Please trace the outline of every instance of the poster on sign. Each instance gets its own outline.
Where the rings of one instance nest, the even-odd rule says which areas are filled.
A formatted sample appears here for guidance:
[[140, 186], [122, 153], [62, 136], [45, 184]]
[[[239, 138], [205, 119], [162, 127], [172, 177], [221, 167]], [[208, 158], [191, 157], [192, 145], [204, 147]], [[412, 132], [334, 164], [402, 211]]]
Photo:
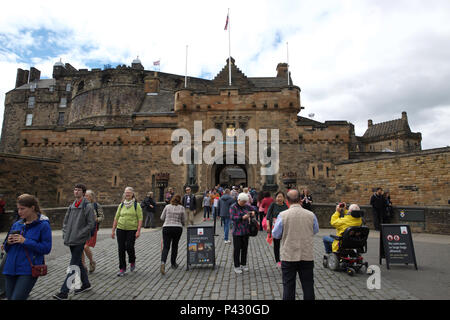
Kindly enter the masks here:
[[380, 234], [380, 248], [379, 263], [382, 264], [382, 258], [386, 260], [387, 269], [389, 269], [391, 264], [405, 264], [414, 263], [416, 270], [418, 269], [415, 254], [414, 248], [409, 225], [389, 224], [382, 224]]
[[205, 265], [212, 264], [213, 268], [215, 268], [215, 251], [214, 232], [212, 226], [189, 226], [187, 229], [187, 261], [186, 270], [189, 270], [190, 265]]

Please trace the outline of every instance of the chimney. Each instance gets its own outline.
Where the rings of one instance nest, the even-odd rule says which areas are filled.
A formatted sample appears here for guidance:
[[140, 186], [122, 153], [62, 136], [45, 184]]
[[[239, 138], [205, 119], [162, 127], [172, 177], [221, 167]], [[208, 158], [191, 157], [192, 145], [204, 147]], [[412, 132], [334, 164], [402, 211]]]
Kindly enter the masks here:
[[147, 95], [156, 95], [159, 93], [160, 89], [160, 80], [156, 71], [155, 70], [153, 77], [149, 75], [145, 77], [144, 82], [144, 90]]
[[15, 88], [17, 88], [23, 85], [28, 83], [29, 72], [28, 70], [24, 70], [20, 68], [18, 68], [17, 71], [16, 81]]
[[277, 66], [276, 71], [277, 69], [277, 77], [287, 78], [288, 64], [286, 63], [279, 63]]
[[408, 121], [407, 116], [407, 112], [403, 111], [402, 114], [402, 118], [400, 118], [404, 121]]
[[36, 80], [40, 80], [40, 74], [41, 74], [40, 70], [37, 69], [33, 67], [31, 67], [30, 72], [29, 78], [29, 82], [32, 82]]
[[370, 118], [368, 121], [368, 127], [371, 128], [369, 127], [373, 126], [373, 122]]

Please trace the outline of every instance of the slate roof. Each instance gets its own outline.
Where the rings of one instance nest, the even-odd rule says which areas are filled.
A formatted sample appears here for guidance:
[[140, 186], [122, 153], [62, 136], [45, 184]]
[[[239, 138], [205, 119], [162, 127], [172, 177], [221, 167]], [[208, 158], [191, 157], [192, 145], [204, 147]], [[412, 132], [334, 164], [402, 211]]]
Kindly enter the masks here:
[[248, 79], [255, 87], [270, 88], [277, 88], [285, 86], [287, 86], [287, 78], [275, 77], [256, 77], [252, 78], [248, 78]]
[[43, 79], [35, 81], [23, 85], [15, 89], [22, 90], [29, 90], [31, 85], [33, 84], [37, 84], [36, 89], [39, 89], [48, 88], [55, 85], [56, 81], [55, 79]]
[[401, 132], [411, 133], [411, 131], [407, 121], [400, 119], [396, 119], [390, 121], [374, 124], [366, 130], [362, 138], [372, 138], [395, 134]]

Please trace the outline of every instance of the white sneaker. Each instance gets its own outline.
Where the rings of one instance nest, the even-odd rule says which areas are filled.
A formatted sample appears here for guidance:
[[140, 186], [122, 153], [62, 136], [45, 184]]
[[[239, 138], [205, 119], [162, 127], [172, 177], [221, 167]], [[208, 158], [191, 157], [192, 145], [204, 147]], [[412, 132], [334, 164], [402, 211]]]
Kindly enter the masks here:
[[242, 272], [243, 272], [241, 268], [234, 268], [234, 272], [237, 274], [242, 274]]
[[241, 270], [247, 272], [249, 271], [249, 268], [246, 266], [240, 266]]
[[224, 240], [224, 243], [227, 244], [231, 243], [231, 241], [229, 240]]

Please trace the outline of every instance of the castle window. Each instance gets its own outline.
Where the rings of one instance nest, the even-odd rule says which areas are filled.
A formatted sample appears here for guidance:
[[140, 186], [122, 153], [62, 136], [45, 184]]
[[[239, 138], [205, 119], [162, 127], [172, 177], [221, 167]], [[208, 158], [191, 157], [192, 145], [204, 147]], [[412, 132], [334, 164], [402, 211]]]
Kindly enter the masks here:
[[26, 117], [26, 124], [24, 125], [28, 126], [31, 126], [32, 124], [33, 114], [27, 114]]
[[78, 85], [78, 92], [82, 91], [84, 88], [84, 81], [81, 81]]
[[71, 91], [71, 84], [69, 83], [67, 84], [66, 85], [66, 91], [69, 92]]
[[327, 179], [329, 177], [329, 173], [330, 171], [329, 167], [326, 167], [326, 173]]
[[312, 167], [312, 174], [315, 179], [315, 167]]
[[59, 107], [62, 108], [68, 107], [67, 106], [67, 98], [65, 97], [61, 97], [60, 103]]
[[66, 113], [62, 112], [59, 112], [58, 117], [57, 125], [60, 126], [64, 125], [64, 114]]
[[240, 124], [239, 122], [239, 128], [243, 130], [244, 131], [246, 131], [247, 125], [245, 122], [241, 122]]
[[54, 92], [55, 88], [55, 86], [54, 85], [50, 85], [49, 88], [49, 92]]
[[35, 98], [34, 96], [30, 96], [28, 99], [28, 108], [34, 108], [35, 104]]

